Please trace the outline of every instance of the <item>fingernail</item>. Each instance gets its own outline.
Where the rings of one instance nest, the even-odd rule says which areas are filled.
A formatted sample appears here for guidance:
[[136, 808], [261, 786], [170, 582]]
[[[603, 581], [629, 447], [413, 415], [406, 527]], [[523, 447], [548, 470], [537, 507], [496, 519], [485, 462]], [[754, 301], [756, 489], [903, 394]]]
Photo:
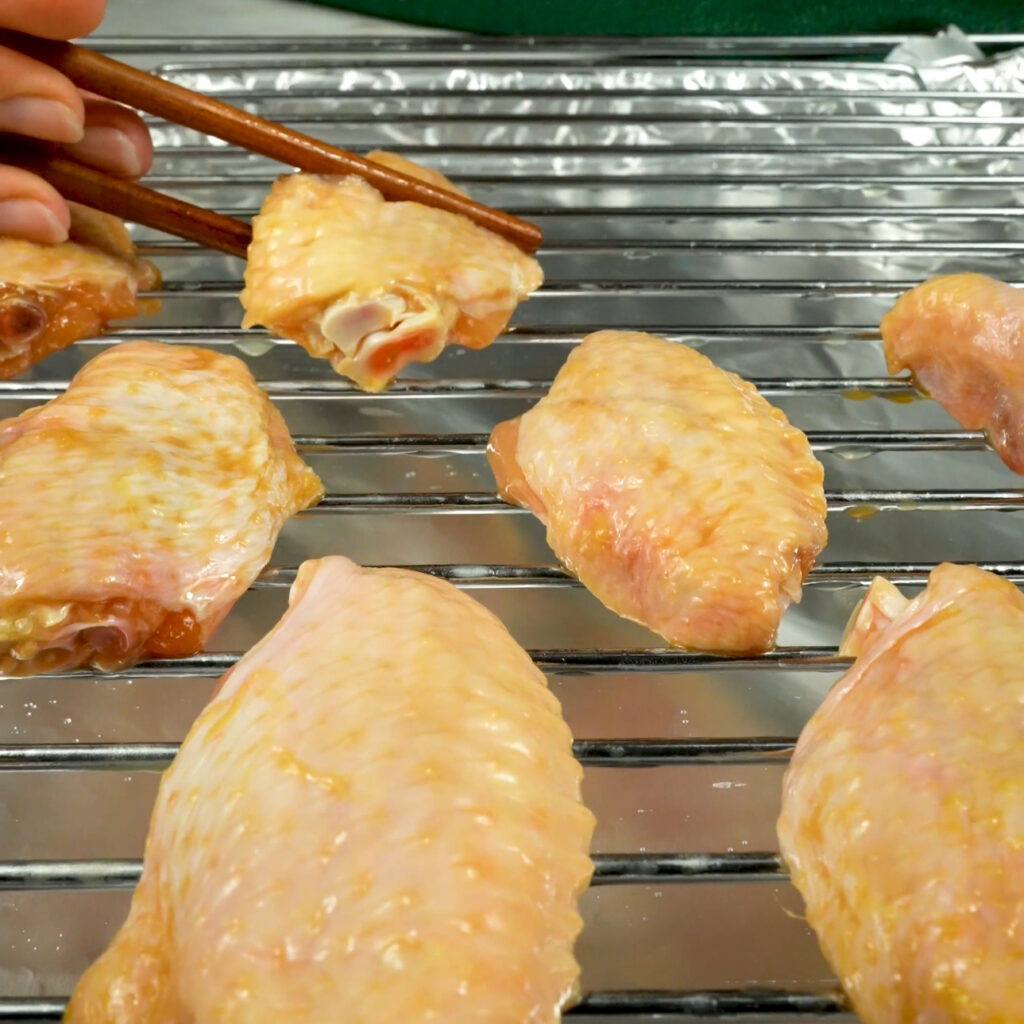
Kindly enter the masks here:
[[135, 146], [128, 135], [118, 129], [110, 127], [89, 127], [81, 141], [68, 148], [76, 158], [88, 163], [98, 165], [115, 173], [134, 178], [140, 176], [144, 169], [141, 163]]
[[84, 130], [82, 120], [67, 106], [57, 101], [28, 96], [17, 96], [0, 101], [0, 128], [9, 132], [62, 143], [74, 143], [82, 139]]
[[50, 209], [42, 203], [32, 199], [21, 198], [0, 201], [0, 236], [5, 235], [30, 238], [36, 241], [53, 244], [65, 241], [68, 236], [67, 229]]

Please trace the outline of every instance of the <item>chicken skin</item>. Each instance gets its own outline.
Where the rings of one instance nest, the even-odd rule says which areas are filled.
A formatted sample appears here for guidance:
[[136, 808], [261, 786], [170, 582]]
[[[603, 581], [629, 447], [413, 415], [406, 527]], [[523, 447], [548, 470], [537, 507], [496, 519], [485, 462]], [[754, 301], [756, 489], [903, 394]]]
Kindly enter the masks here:
[[81, 338], [102, 333], [111, 321], [155, 311], [160, 303], [155, 299], [141, 300], [138, 293], [158, 286], [159, 274], [151, 263], [137, 258], [124, 225], [115, 217], [73, 204], [70, 241], [57, 245], [44, 245], [13, 238], [0, 237], [0, 380], [15, 377], [50, 354]]
[[1010, 469], [1024, 474], [1024, 291], [978, 274], [968, 273], [933, 278], [902, 295], [880, 323], [887, 365], [892, 374], [909, 368], [916, 382], [965, 428], [984, 430], [992, 446]]
[[808, 918], [864, 1024], [1010, 1024], [1024, 1019], [1024, 597], [1011, 583], [972, 566], [944, 564], [935, 569], [924, 592], [911, 602], [878, 579], [854, 618], [841, 652], [857, 658], [804, 729], [786, 778], [778, 833], [784, 859], [806, 903]]
[[496, 426], [487, 453], [503, 496], [532, 510], [547, 526], [547, 540], [559, 559], [603, 603], [617, 613], [647, 626], [680, 647], [737, 655], [764, 651], [773, 644], [781, 615], [790, 602], [800, 600], [802, 580], [826, 541], [823, 471], [804, 436], [746, 382], [687, 347], [645, 334], [606, 331], [591, 335], [569, 355], [546, 397], [522, 417]]
[[201, 349], [142, 342], [119, 345], [89, 361], [59, 398], [0, 423], [0, 669], [21, 675], [90, 663], [105, 670], [125, 666], [145, 656], [181, 656], [199, 651], [217, 625], [267, 561], [280, 526], [289, 515], [316, 502], [323, 491], [315, 474], [298, 458], [283, 421], [240, 360]]
[[285, 616], [223, 679], [162, 780], [149, 831], [143, 873], [127, 920], [104, 955], [82, 977], [67, 1009], [66, 1024], [311, 1024], [343, 1019], [348, 1024], [552, 1024], [576, 991], [578, 968], [571, 948], [581, 925], [576, 903], [592, 872], [588, 852], [594, 819], [579, 801], [581, 771], [571, 754], [571, 737], [542, 675], [492, 614], [448, 583], [406, 570], [360, 568], [343, 557], [303, 563]]
[[[315, 357], [327, 359], [339, 374], [347, 375], [366, 390], [381, 391], [407, 363], [433, 361], [448, 344], [484, 348], [504, 329], [516, 305], [542, 284], [539, 264], [511, 243], [458, 215], [412, 202], [387, 202], [373, 187], [358, 177], [327, 177], [299, 174], [278, 178], [254, 223], [241, 301], [245, 311], [243, 327], [262, 325], [300, 344]], [[375, 152], [369, 158], [448, 190], [459, 191], [439, 173], [423, 169], [391, 154]]]

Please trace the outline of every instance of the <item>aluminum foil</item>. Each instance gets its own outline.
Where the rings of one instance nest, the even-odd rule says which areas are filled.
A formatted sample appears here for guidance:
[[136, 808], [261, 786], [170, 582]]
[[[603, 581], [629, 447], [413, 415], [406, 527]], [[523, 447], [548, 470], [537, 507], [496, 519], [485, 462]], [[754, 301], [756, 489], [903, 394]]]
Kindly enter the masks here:
[[[1019, 111], [1018, 100], [1024, 89], [1024, 47], [1000, 52], [990, 58], [966, 35], [953, 25], [933, 36], [912, 38], [894, 49], [885, 60], [912, 69], [924, 89], [936, 92], [963, 94], [950, 100], [934, 99], [932, 108], [937, 117], [955, 116], [962, 108], [962, 98], [972, 94], [980, 98], [974, 109], [978, 118], [1010, 119]], [[1017, 126], [999, 124], [983, 131], [977, 136], [990, 145], [1010, 144], [1017, 133]], [[973, 137], [968, 129], [946, 128], [936, 137], [951, 145], [971, 142]]]
[[[856, 53], [807, 60], [779, 45], [772, 57], [694, 51], [692, 42], [566, 43], [432, 40], [269, 48], [195, 44], [118, 55], [350, 149], [390, 148], [451, 174], [477, 198], [528, 216], [544, 227], [545, 290], [518, 310], [513, 330], [484, 352], [450, 351], [409, 378], [453, 382], [446, 394], [275, 398], [295, 433], [306, 435], [478, 435], [533, 404], [580, 335], [596, 328], [645, 328], [697, 347], [722, 366], [756, 380], [795, 423], [813, 434], [832, 495], [895, 490], [911, 496], [831, 512], [824, 570], [782, 624], [781, 645], [834, 647], [873, 565], [920, 582], [920, 567], [944, 560], [1023, 563], [1019, 479], [935, 405], [886, 380], [876, 323], [900, 291], [933, 274], [972, 269], [1017, 282], [1022, 248], [1020, 53], [988, 61], [950, 35], [871, 61]], [[710, 885], [615, 885], [587, 893], [580, 950], [586, 989], [828, 988], [833, 982], [787, 884], [738, 882]], [[551, 680], [577, 738], [675, 738], [794, 737], [838, 672], [725, 665], [697, 671], [553, 675]], [[782, 760], [587, 770], [586, 797], [599, 818], [598, 852], [743, 852], [773, 849]], [[150, 772], [0, 773], [0, 860], [139, 857], [157, 778]], [[272, 561], [287, 567], [313, 555], [340, 551], [365, 563], [550, 566], [540, 524], [512, 509], [481, 513], [316, 515], [289, 523]], [[0, 718], [7, 744], [179, 740], [210, 690], [209, 679], [95, 681], [26, 680], [0, 683]], [[264, 383], [335, 381], [329, 367], [266, 335], [238, 332], [240, 263], [140, 231], [167, 282], [162, 313], [121, 332], [212, 345], [240, 354]], [[125, 913], [126, 892], [7, 892], [0, 896], [3, 995], [64, 995]], [[609, 613], [577, 586], [470, 584], [469, 591], [497, 612], [526, 647], [572, 649], [658, 648], [661, 640]], [[239, 215], [253, 213], [280, 167], [177, 126], [154, 123], [154, 187]], [[494, 487], [479, 443], [454, 443], [406, 453], [316, 454], [310, 459], [334, 494], [488, 492]], [[246, 595], [215, 638], [214, 650], [244, 650], [276, 619], [285, 591], [259, 588]], [[29, 379], [42, 389], [60, 383], [113, 338], [81, 343], [37, 366]], [[926, 507], [912, 495], [951, 490], [1009, 494], [1008, 512], [982, 510], [956, 499]], [[0, 414], [14, 414], [32, 401], [0, 388]], [[835, 573], [860, 565], [862, 576], [843, 583]]]

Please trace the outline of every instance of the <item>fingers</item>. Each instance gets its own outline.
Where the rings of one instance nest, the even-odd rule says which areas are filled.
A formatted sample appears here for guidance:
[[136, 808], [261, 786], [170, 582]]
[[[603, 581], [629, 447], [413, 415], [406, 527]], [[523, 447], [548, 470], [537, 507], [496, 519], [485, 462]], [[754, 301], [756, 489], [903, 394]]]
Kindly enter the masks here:
[[[115, 175], [132, 178], [140, 176], [148, 170], [152, 160], [152, 146], [148, 132], [137, 114], [115, 103], [87, 95], [84, 99], [86, 129], [81, 141], [66, 147], [73, 157]], [[45, 243], [56, 243], [66, 239], [69, 222], [68, 210], [62, 198], [49, 184], [23, 170], [0, 165], [0, 236], [14, 236]]]
[[24, 135], [55, 142], [73, 143], [79, 141], [83, 134], [84, 102], [78, 90], [60, 73], [16, 52], [0, 46], [0, 131]]
[[[119, 176], [134, 178], [146, 172], [152, 162], [152, 144], [144, 123], [135, 113], [111, 101], [89, 95], [83, 97], [75, 92], [76, 97], [84, 110], [85, 130], [79, 141], [66, 147], [75, 158]], [[63, 199], [49, 184], [21, 169], [0, 165], [0, 234], [45, 243], [58, 243], [68, 238], [69, 214]], [[0, 125], [3, 125], [3, 101], [0, 99]], [[41, 137], [38, 122], [33, 129]]]
[[89, 34], [99, 25], [104, 13], [105, 0], [3, 0], [0, 4], [0, 26], [51, 39], [70, 39]]
[[70, 221], [67, 207], [60, 195], [50, 185], [26, 171], [14, 167], [0, 166], [0, 236], [7, 235], [52, 244], [66, 240]]
[[138, 115], [113, 101], [81, 93], [60, 74], [19, 54], [0, 47], [0, 131], [70, 144], [70, 151], [76, 158], [120, 176], [135, 178], [147, 171], [152, 161], [152, 148], [147, 129]]
[[[146, 172], [152, 162], [152, 145], [140, 117], [110, 101], [81, 94], [67, 79], [52, 69], [0, 45], [0, 131], [65, 144], [74, 157], [116, 175], [135, 178]], [[45, 243], [57, 243], [67, 238], [70, 212], [62, 198], [49, 184], [21, 169], [0, 165], [0, 236], [8, 235]], [[105, 0], [0, 0], [0, 26], [51, 39], [67, 39], [87, 35], [99, 25], [105, 9]]]
[[153, 150], [148, 131], [138, 115], [117, 103], [87, 94], [84, 98], [85, 110], [85, 132], [81, 141], [67, 147], [70, 154], [76, 159], [121, 177], [136, 178], [148, 171], [152, 161]]

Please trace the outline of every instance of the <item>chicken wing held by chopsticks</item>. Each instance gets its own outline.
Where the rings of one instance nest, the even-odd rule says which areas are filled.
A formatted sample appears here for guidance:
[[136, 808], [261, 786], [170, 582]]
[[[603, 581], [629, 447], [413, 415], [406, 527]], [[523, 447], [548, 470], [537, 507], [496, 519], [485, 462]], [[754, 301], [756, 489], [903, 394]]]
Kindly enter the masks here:
[[0, 380], [14, 377], [54, 352], [81, 338], [102, 333], [110, 322], [157, 310], [159, 300], [139, 298], [139, 292], [158, 287], [159, 275], [153, 264], [138, 258], [122, 222], [110, 215], [72, 204], [72, 221], [69, 241], [58, 245], [44, 245], [13, 238], [0, 237]]
[[89, 663], [104, 669], [123, 667], [145, 656], [182, 656], [198, 652], [229, 609], [266, 563], [280, 526], [289, 515], [318, 501], [322, 491], [318, 478], [297, 456], [282, 418], [239, 360], [197, 348], [141, 342], [116, 346], [87, 363], [61, 397], [0, 424], [0, 671], [20, 675]]
[[[371, 185], [356, 177], [337, 178], [300, 174], [278, 178], [254, 223], [241, 301], [245, 311], [243, 327], [262, 325], [298, 343], [367, 390], [381, 391], [407, 363], [433, 361], [449, 343], [478, 349], [490, 344], [506, 325], [517, 304], [539, 287], [543, 279], [538, 263], [510, 243], [458, 215], [412, 202], [387, 202]], [[446, 178], [387, 153], [370, 153], [370, 158], [458, 192]]]
[[645, 334], [604, 331], [590, 336], [570, 354], [546, 397], [520, 418], [496, 426], [487, 452], [500, 489], [507, 499], [529, 508], [546, 524], [548, 542], [560, 560], [609, 608], [654, 630], [674, 644], [692, 649], [732, 654], [758, 653], [772, 645], [781, 615], [790, 602], [800, 600], [802, 580], [826, 541], [823, 471], [805, 437], [747, 383], [687, 347]]
[[592, 872], [588, 851], [594, 820], [578, 799], [582, 771], [572, 757], [569, 732], [541, 673], [493, 615], [447, 582], [405, 570], [361, 568], [334, 556], [301, 565], [285, 617], [224, 678], [163, 778], [151, 823], [142, 874], [127, 921], [102, 957], [84, 974], [68, 1006], [66, 1024], [316, 1024], [343, 1019], [349, 1024], [553, 1024], [576, 991], [578, 970], [571, 947], [582, 925], [575, 905]]

